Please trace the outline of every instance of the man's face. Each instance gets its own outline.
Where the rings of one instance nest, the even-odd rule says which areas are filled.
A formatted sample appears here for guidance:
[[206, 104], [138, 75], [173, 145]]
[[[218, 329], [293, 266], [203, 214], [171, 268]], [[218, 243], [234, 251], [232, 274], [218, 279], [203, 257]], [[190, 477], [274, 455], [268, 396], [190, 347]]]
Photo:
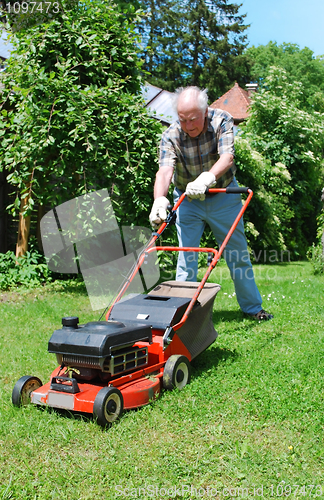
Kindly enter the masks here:
[[204, 112], [199, 108], [197, 103], [195, 99], [183, 99], [182, 100], [180, 96], [177, 109], [181, 127], [183, 131], [187, 133], [191, 138], [197, 137], [203, 131], [205, 124], [205, 119], [208, 111]]

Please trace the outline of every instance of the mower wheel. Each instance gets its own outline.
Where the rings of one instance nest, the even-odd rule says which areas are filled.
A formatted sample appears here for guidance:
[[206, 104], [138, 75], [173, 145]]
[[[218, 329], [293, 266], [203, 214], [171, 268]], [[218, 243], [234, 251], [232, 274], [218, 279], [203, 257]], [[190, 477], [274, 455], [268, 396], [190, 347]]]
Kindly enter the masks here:
[[123, 411], [123, 405], [124, 405], [122, 393], [116, 388], [112, 387], [105, 387], [99, 391], [95, 399], [93, 407], [93, 414], [98, 424], [102, 426], [102, 427], [109, 426], [121, 416]]
[[168, 359], [165, 365], [163, 375], [163, 385], [164, 389], [171, 390], [175, 388], [180, 390], [184, 388], [190, 381], [191, 372], [190, 368], [190, 363], [187, 357], [183, 355], [171, 355]]
[[12, 403], [16, 406], [25, 406], [31, 402], [31, 393], [43, 385], [40, 379], [34, 376], [22, 376], [16, 383], [13, 389], [12, 396]]

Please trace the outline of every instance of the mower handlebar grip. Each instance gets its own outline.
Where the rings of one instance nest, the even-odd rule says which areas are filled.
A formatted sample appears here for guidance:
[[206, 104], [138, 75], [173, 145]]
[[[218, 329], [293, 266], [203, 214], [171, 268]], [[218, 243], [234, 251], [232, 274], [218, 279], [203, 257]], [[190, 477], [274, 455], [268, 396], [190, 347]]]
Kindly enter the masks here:
[[[246, 187], [227, 187], [226, 190], [226, 194], [248, 194], [250, 190], [250, 188]], [[207, 188], [205, 192], [205, 194], [213, 194], [213, 188], [209, 189]]]
[[226, 193], [231, 193], [246, 194], [248, 193], [250, 188], [246, 187], [227, 187], [226, 189]]

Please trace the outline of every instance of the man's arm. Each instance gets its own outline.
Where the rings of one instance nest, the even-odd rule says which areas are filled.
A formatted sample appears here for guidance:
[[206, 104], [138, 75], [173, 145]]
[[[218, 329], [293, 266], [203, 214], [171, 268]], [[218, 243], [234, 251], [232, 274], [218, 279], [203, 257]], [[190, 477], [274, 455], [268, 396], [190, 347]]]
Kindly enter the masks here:
[[[233, 117], [226, 112], [219, 110], [216, 112], [216, 122], [214, 128], [216, 134], [219, 129], [220, 135], [218, 141], [218, 149], [219, 159], [213, 166], [209, 171], [214, 174], [217, 180], [228, 171], [231, 166], [232, 168], [234, 157], [234, 134], [233, 130], [234, 122]], [[217, 123], [217, 115], [219, 117], [219, 113], [220, 111], [221, 122], [218, 130]]]
[[225, 174], [228, 169], [232, 166], [234, 156], [230, 153], [223, 153], [220, 157], [210, 170], [202, 173], [196, 178], [196, 180], [187, 184], [186, 191], [189, 201], [192, 199], [200, 199], [202, 202], [205, 198], [206, 189], [214, 187], [216, 182], [221, 176]]
[[233, 154], [227, 153], [225, 153], [220, 156], [218, 160], [213, 166], [210, 170], [210, 171], [216, 178], [217, 181], [221, 176], [225, 174], [233, 164], [233, 160], [234, 158]]
[[209, 171], [204, 172], [199, 175], [196, 180], [187, 184], [186, 188], [186, 192], [189, 200], [194, 199], [200, 199], [202, 202], [205, 198], [205, 189], [214, 187], [217, 180], [223, 176], [230, 168], [233, 164], [234, 154], [233, 117], [225, 112], [221, 113], [222, 120], [220, 124], [217, 123], [217, 117], [219, 118], [219, 112], [216, 117], [216, 120], [214, 130], [216, 135], [218, 127], [220, 127], [220, 136], [218, 140], [218, 148], [219, 158]]
[[157, 172], [154, 187], [154, 199], [156, 199], [163, 196], [167, 197], [172, 178], [173, 174], [173, 167], [167, 166], [163, 167], [161, 167]]

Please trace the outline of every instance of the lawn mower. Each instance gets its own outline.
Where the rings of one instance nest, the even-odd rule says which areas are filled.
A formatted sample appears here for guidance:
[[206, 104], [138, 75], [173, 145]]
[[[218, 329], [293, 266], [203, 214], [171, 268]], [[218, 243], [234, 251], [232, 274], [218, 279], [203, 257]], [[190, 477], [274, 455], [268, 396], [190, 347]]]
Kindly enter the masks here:
[[[167, 219], [151, 237], [117, 295], [105, 312], [105, 319], [80, 325], [78, 317], [72, 316], [62, 318], [62, 327], [53, 332], [48, 344], [48, 352], [56, 355], [58, 365], [45, 385], [36, 376], [22, 376], [15, 385], [12, 394], [12, 403], [17, 406], [29, 403], [93, 415], [98, 424], [104, 427], [109, 426], [120, 417], [124, 409], [134, 409], [147, 404], [158, 396], [162, 390], [183, 389], [190, 380], [190, 362], [216, 340], [217, 334], [212, 321], [213, 302], [220, 289], [219, 285], [206, 281], [219, 260], [227, 243], [248, 205], [253, 194], [249, 188], [209, 189], [209, 194], [226, 193], [244, 193], [248, 195], [226, 237], [219, 249], [163, 246], [156, 246], [155, 242], [175, 219], [177, 210], [186, 195], [182, 195], [169, 213]], [[143, 294], [125, 293], [143, 266], [148, 255], [156, 251], [171, 252], [187, 251], [208, 253], [212, 259], [201, 282], [166, 281], [159, 283], [149, 292]]]

